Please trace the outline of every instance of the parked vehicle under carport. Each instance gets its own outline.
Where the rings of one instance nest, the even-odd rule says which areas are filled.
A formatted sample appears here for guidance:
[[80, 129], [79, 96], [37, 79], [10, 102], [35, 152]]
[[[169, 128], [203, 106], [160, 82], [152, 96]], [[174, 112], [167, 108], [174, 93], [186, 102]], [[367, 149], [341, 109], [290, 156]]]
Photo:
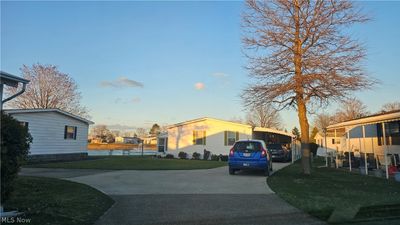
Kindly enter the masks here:
[[289, 150], [281, 144], [268, 144], [267, 147], [268, 151], [271, 153], [272, 157], [272, 161], [287, 162], [291, 160], [291, 150]]

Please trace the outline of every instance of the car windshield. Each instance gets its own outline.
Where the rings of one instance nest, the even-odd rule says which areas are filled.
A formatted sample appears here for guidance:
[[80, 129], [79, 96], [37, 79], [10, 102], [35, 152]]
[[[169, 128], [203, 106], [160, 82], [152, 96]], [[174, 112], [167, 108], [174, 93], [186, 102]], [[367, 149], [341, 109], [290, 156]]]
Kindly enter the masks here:
[[261, 143], [259, 142], [255, 142], [247, 141], [245, 142], [237, 142], [234, 146], [234, 150], [240, 152], [245, 152], [243, 151], [250, 152], [254, 152], [261, 151]]
[[269, 149], [282, 150], [283, 149], [281, 144], [268, 144], [267, 147]]

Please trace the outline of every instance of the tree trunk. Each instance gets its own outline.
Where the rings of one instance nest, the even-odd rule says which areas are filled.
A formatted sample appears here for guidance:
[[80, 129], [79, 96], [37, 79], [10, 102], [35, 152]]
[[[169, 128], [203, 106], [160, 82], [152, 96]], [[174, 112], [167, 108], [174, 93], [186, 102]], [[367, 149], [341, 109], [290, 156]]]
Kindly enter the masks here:
[[303, 54], [302, 49], [302, 42], [300, 36], [300, 8], [299, 4], [297, 0], [293, 0], [294, 8], [294, 16], [295, 26], [294, 57], [295, 74], [296, 88], [296, 99], [298, 110], [298, 116], [300, 125], [301, 135], [301, 141], [302, 163], [303, 173], [310, 176], [310, 159], [309, 136], [309, 126], [307, 116], [306, 102], [304, 98], [304, 93], [302, 67], [302, 58]]
[[301, 100], [299, 100], [297, 106], [298, 104], [298, 116], [300, 124], [301, 132], [301, 143], [302, 163], [303, 173], [307, 175], [311, 175], [310, 166], [310, 158], [309, 137], [309, 125], [307, 117], [307, 112], [305, 103]]

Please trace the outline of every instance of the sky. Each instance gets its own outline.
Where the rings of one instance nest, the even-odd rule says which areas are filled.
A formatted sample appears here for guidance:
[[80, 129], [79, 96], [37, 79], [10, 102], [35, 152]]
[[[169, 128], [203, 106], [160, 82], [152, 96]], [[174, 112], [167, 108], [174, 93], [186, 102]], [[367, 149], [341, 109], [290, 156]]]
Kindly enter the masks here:
[[[132, 1], [114, 2], [91, 1], [87, 2], [61, 2], [55, 1], [31, 2], [1, 1], [1, 70], [20, 76], [21, 65], [31, 65], [36, 63], [57, 65], [59, 70], [70, 75], [78, 84], [82, 97], [82, 104], [88, 108], [91, 118], [95, 123], [124, 128], [149, 127], [154, 123], [165, 125], [206, 116], [223, 119], [244, 118], [245, 108], [240, 96], [249, 83], [248, 71], [244, 68], [248, 62], [243, 54], [241, 22], [241, 14], [244, 8], [243, 2], [235, 1], [213, 2], [164, 1], [160, 2], [136, 2]], [[400, 2], [362, 1], [357, 3], [373, 18], [366, 24], [358, 25], [350, 29], [351, 34], [365, 45], [368, 53], [367, 58], [363, 63], [368, 74], [381, 82], [372, 89], [357, 92], [353, 94], [363, 101], [371, 112], [377, 112], [384, 103], [396, 101], [400, 101], [400, 75], [398, 71], [400, 46], [397, 41], [400, 36]], [[292, 110], [282, 110], [281, 115], [283, 123], [288, 130], [298, 125], [296, 112]], [[338, 104], [332, 104], [317, 112], [334, 112]]]

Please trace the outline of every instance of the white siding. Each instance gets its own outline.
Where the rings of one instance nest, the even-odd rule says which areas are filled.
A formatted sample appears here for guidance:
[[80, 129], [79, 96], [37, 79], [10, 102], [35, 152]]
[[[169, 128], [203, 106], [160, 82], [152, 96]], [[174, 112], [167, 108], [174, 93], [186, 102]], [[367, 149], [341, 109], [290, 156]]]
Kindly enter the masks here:
[[[180, 151], [188, 153], [188, 157], [191, 157], [194, 152], [201, 153], [199, 154], [203, 155], [204, 149], [211, 152], [211, 154], [218, 154], [228, 155], [229, 151], [232, 146], [225, 146], [224, 140], [224, 132], [227, 131], [239, 132], [239, 139], [250, 139], [252, 135], [252, 131], [251, 127], [244, 125], [229, 123], [221, 121], [209, 120], [202, 121], [186, 124], [180, 126], [172, 127], [168, 129], [168, 153], [173, 154], [177, 156]], [[193, 145], [193, 131], [206, 131], [206, 145]]]
[[[30, 123], [28, 124], [29, 131], [33, 138], [33, 141], [30, 147], [30, 155], [41, 154], [50, 154], [73, 153], [83, 153], [87, 152], [88, 124], [81, 121], [61, 114], [56, 112], [37, 112], [35, 113], [22, 113], [10, 114], [17, 120]], [[64, 130], [66, 125], [69, 126], [77, 126], [77, 134], [76, 139], [64, 139]]]

